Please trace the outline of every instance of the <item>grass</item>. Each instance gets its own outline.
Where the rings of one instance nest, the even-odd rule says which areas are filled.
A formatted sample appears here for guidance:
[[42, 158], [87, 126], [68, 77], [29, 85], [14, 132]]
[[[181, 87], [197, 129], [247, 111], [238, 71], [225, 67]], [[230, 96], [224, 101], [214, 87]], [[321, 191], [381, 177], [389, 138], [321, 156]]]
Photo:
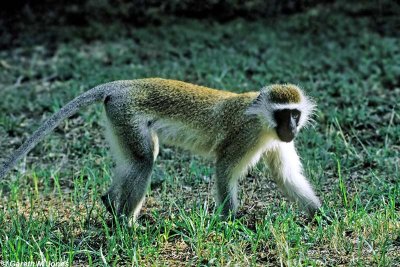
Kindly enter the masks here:
[[[59, 126], [52, 135], [34, 149], [0, 185], [0, 260], [8, 262], [46, 261], [66, 262], [70, 265], [203, 266], [400, 266], [400, 105], [400, 36], [378, 31], [371, 17], [352, 15], [337, 9], [327, 10], [322, 6], [300, 14], [250, 22], [239, 19], [221, 24], [205, 20], [173, 19], [166, 25], [137, 28], [117, 24], [108, 26], [93, 25], [81, 28], [54, 26], [45, 33], [34, 26], [19, 39], [20, 45], [0, 51], [0, 158], [6, 158], [47, 117], [75, 96], [98, 84], [113, 80], [160, 76], [238, 92], [257, 90], [266, 84], [286, 82], [299, 84], [319, 103], [315, 126], [302, 131], [296, 142], [307, 175], [324, 203], [323, 209], [332, 222], [320, 217], [309, 223], [296, 206], [284, 199], [270, 180], [264, 166], [258, 165], [241, 183], [239, 219], [228, 222], [218, 221], [213, 199], [212, 162], [169, 147], [162, 148], [154, 174], [154, 181], [149, 191], [137, 225], [132, 227], [112, 223], [98, 199], [110, 183], [113, 162], [107, 155], [107, 146], [102, 136], [101, 107], [88, 108]], [[392, 20], [384, 18], [388, 28]]]

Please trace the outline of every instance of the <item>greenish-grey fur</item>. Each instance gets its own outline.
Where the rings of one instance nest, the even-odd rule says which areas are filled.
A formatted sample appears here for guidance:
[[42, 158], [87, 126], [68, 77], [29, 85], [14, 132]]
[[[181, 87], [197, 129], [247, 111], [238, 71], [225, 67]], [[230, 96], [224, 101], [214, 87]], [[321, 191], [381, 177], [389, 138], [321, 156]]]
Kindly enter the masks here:
[[[225, 91], [216, 90], [183, 82], [177, 81], [154, 78], [155, 79], [145, 79], [135, 81], [132, 86], [140, 89], [131, 91], [135, 109], [164, 118], [175, 119], [191, 125], [202, 130], [224, 129], [228, 127], [242, 125], [249, 119], [241, 116], [259, 93], [253, 93], [237, 94]], [[192, 120], [195, 116], [196, 120]]]
[[[249, 116], [243, 116], [246, 110], [254, 101], [259, 93], [253, 93], [237, 94], [219, 90], [215, 90], [182, 82], [160, 79], [147, 79], [138, 81], [141, 92], [136, 96], [132, 95], [134, 103], [134, 108], [141, 112], [155, 115], [159, 118], [172, 119], [183, 123], [189, 125], [193, 128], [212, 136], [224, 135], [224, 138], [230, 139], [239, 133], [245, 132], [248, 127], [255, 131], [259, 125], [256, 118]], [[137, 93], [133, 89], [132, 94]]]
[[277, 103], [281, 104], [288, 103], [299, 103], [301, 100], [301, 96], [299, 93], [298, 88], [293, 85], [287, 84], [282, 84], [284, 85], [279, 85], [271, 86], [271, 90], [269, 94], [270, 101], [273, 103]]
[[[62, 121], [75, 113], [82, 108], [99, 101], [103, 101], [107, 120], [108, 140], [116, 158], [116, 170], [112, 185], [108, 191], [101, 199], [109, 211], [121, 217], [127, 217], [133, 213], [136, 216], [144, 200], [146, 189], [149, 183], [153, 165], [158, 153], [158, 135], [164, 141], [200, 153], [210, 153], [216, 160], [216, 183], [219, 202], [222, 206], [222, 215], [227, 216], [237, 208], [237, 179], [259, 160], [267, 150], [275, 149], [276, 153], [270, 152], [279, 164], [270, 164], [277, 177], [277, 182], [290, 197], [299, 202], [312, 214], [321, 205], [311, 187], [301, 173], [301, 164], [294, 148], [290, 146], [285, 148], [288, 152], [283, 151], [274, 127], [278, 124], [272, 116], [274, 109], [284, 107], [293, 108], [293, 103], [308, 103], [308, 99], [302, 94], [299, 88], [293, 85], [273, 85], [268, 87], [268, 93], [254, 92], [238, 94], [195, 85], [179, 81], [155, 78], [111, 82], [98, 86], [77, 97], [48, 119], [34, 133], [5, 163], [0, 171], [0, 178], [4, 177], [11, 167]], [[294, 171], [286, 172], [293, 165]], [[308, 106], [303, 104], [305, 112]]]

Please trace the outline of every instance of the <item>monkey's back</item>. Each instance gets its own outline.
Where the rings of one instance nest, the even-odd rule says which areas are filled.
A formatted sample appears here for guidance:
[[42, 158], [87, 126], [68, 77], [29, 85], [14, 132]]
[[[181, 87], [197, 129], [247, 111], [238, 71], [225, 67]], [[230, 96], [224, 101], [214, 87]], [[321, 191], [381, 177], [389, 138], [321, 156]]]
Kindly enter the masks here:
[[[236, 120], [243, 115], [243, 113], [247, 107], [256, 97], [257, 93], [238, 94], [226, 91], [218, 90], [192, 84], [179, 81], [156, 78], [134, 80], [133, 86], [138, 89], [132, 90], [133, 106], [140, 111], [150, 115], [154, 114], [158, 117], [165, 117], [185, 123], [192, 124], [201, 128], [205, 128], [209, 129], [222, 126], [217, 124], [227, 122], [231, 116]], [[225, 110], [229, 110], [229, 114], [222, 114]]]

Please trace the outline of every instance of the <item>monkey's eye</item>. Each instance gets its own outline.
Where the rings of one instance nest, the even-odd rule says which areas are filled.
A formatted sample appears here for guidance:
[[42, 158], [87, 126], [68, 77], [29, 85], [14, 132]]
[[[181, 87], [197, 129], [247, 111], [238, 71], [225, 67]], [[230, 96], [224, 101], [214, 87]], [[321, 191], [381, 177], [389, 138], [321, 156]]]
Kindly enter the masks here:
[[297, 110], [293, 110], [291, 114], [292, 117], [296, 122], [297, 125], [299, 123], [300, 115], [301, 115], [300, 111]]

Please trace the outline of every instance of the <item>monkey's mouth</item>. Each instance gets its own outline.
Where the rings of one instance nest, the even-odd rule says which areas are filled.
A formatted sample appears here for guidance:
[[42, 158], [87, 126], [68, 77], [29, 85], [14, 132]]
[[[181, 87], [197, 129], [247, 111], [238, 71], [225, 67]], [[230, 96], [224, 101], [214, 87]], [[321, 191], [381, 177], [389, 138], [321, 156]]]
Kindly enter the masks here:
[[281, 141], [289, 143], [290, 142], [294, 139], [294, 135], [293, 137], [280, 137], [280, 139]]
[[294, 139], [296, 135], [295, 132], [289, 131], [280, 131], [278, 128], [277, 130], [277, 134], [279, 138], [281, 141], [289, 143], [290, 142]]

